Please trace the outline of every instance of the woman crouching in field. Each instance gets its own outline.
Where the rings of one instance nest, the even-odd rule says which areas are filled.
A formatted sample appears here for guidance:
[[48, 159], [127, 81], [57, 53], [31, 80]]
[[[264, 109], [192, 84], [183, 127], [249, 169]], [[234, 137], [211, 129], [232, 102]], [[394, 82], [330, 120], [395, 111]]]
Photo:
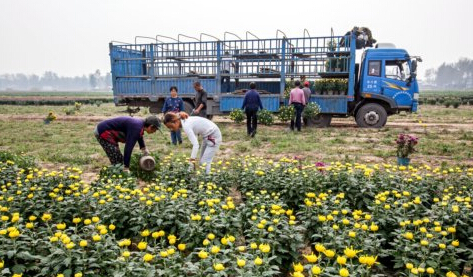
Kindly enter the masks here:
[[203, 137], [202, 145], [200, 155], [200, 165], [206, 164], [206, 174], [210, 173], [211, 165], [213, 158], [218, 150], [222, 140], [221, 132], [216, 124], [206, 118], [195, 116], [189, 117], [172, 113], [165, 114], [163, 122], [166, 127], [172, 131], [176, 131], [182, 128], [186, 134], [193, 146], [190, 160], [192, 165], [194, 165], [199, 148], [198, 137], [199, 135]]
[[[144, 132], [151, 134], [156, 132], [160, 127], [160, 120], [155, 116], [148, 116], [145, 120], [129, 117], [119, 117], [103, 121], [98, 124], [94, 131], [95, 136], [98, 141], [104, 150], [112, 165], [119, 164], [123, 164], [125, 172], [129, 170], [131, 155], [134, 147], [137, 141], [144, 155], [149, 155], [149, 152], [146, 147], [143, 137]], [[123, 156], [118, 145], [118, 144], [119, 142], [126, 143]]]

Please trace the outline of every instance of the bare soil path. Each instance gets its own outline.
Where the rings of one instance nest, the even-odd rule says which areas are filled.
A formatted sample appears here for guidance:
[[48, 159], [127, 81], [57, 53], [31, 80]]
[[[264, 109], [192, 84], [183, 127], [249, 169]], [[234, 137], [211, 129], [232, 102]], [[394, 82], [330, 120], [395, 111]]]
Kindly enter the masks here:
[[[421, 123], [411, 121], [413, 120], [399, 121], [400, 120], [390, 122], [389, 118], [386, 127], [395, 128], [427, 128], [431, 129], [433, 128], [442, 130], [446, 128], [451, 129], [458, 129], [473, 130], [473, 123], [469, 122], [463, 123], [457, 123], [441, 122]], [[71, 121], [98, 122], [111, 118], [107, 116], [100, 116], [82, 115], [73, 115], [61, 116], [57, 121]], [[42, 114], [24, 114], [22, 115], [0, 114], [0, 120], [43, 120], [46, 116]], [[329, 127], [338, 128], [358, 128], [353, 119], [347, 118], [349, 119], [334, 119]], [[230, 123], [231, 120], [223, 116], [217, 116], [212, 120], [218, 123]], [[273, 128], [278, 129], [282, 126], [287, 126], [287, 124], [277, 123], [271, 126], [265, 126], [265, 128]]]

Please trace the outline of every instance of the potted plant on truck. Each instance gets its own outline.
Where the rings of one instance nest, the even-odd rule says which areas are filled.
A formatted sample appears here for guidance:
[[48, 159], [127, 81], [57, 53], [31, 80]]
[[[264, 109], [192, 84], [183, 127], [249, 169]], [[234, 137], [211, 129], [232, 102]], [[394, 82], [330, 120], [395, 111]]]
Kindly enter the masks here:
[[398, 165], [402, 165], [405, 166], [409, 165], [410, 161], [409, 155], [417, 151], [413, 148], [416, 146], [418, 142], [418, 138], [414, 136], [406, 134], [399, 134], [398, 138], [396, 139], [397, 151], [397, 159]]

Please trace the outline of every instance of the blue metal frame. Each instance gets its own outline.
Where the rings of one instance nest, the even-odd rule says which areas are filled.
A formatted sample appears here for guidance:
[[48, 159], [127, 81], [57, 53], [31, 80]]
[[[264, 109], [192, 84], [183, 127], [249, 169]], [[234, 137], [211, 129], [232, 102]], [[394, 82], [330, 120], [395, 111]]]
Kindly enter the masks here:
[[351, 41], [351, 45], [355, 46], [350, 48], [350, 61], [349, 65], [350, 69], [349, 72], [350, 72], [349, 76], [348, 91], [347, 95], [348, 101], [354, 101], [355, 87], [355, 82], [356, 82], [355, 78], [356, 50], [356, 38], [355, 34], [352, 34], [350, 39]]
[[[286, 75], [286, 70], [285, 72], [286, 67], [284, 65], [281, 69], [280, 87], [280, 91], [281, 97], [282, 99], [284, 96], [285, 85]], [[282, 41], [282, 56], [281, 61], [282, 59], [282, 64], [285, 64], [286, 58], [286, 41], [284, 38]]]
[[[353, 42], [343, 37], [318, 37], [288, 38], [284, 37], [273, 39], [249, 39], [241, 40], [177, 42], [168, 43], [136, 44], [110, 44], [110, 53], [112, 69], [113, 88], [116, 102], [121, 99], [132, 98], [147, 98], [154, 102], [169, 95], [169, 86], [176, 85], [181, 96], [191, 98], [195, 93], [191, 83], [195, 81], [200, 81], [210, 97], [219, 95], [221, 111], [229, 111], [229, 107], [240, 108], [243, 96], [223, 94], [221, 84], [222, 57], [224, 52], [231, 53], [234, 70], [229, 74], [232, 81], [230, 85], [231, 89], [246, 89], [250, 81], [256, 82], [259, 89], [266, 90], [270, 95], [264, 95], [265, 107], [276, 112], [279, 108], [279, 103], [283, 100], [286, 80], [298, 78], [303, 75], [309, 78], [320, 78], [319, 73], [327, 73], [327, 63], [335, 56], [345, 64], [350, 63], [351, 73], [355, 58], [354, 55]], [[340, 99], [335, 100], [321, 99], [322, 111], [334, 112], [333, 106], [340, 106]], [[327, 45], [330, 41], [339, 46], [332, 49]], [[345, 46], [340, 47], [340, 42], [344, 38], [347, 42]], [[328, 73], [348, 75], [348, 71]], [[335, 103], [326, 109], [326, 104], [331, 101]]]
[[[230, 73], [231, 78], [248, 79], [275, 78], [283, 82], [288, 78], [298, 78], [303, 75], [309, 78], [318, 78], [320, 73], [327, 73], [326, 63], [335, 55], [341, 64], [351, 64], [354, 60], [354, 53], [350, 46], [351, 41], [344, 46], [338, 45], [335, 50], [325, 45], [330, 41], [337, 45], [343, 37], [319, 37], [285, 38], [278, 39], [257, 39], [218, 41], [177, 42], [167, 43], [110, 45], [112, 70], [115, 77], [120, 79], [135, 78], [143, 79], [148, 78], [164, 79], [169, 78], [185, 78], [193, 75], [201, 78], [220, 79], [222, 52], [231, 52], [232, 61], [238, 65], [238, 69]], [[348, 68], [337, 73], [344, 74], [349, 73]], [[278, 93], [284, 90], [285, 86], [281, 85]], [[146, 72], [140, 69], [144, 64]], [[350, 53], [343, 56], [339, 53]]]

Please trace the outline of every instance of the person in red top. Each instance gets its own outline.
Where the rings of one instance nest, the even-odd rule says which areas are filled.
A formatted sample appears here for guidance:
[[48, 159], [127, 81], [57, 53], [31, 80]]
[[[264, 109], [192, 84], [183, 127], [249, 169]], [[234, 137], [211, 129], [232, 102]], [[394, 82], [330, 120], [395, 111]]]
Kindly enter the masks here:
[[295, 120], [291, 118], [291, 123], [290, 127], [293, 132], [294, 130], [294, 124], [298, 131], [301, 131], [301, 121], [302, 111], [304, 107], [306, 104], [306, 102], [303, 90], [300, 87], [300, 81], [296, 80], [294, 84], [295, 84], [295, 88], [291, 90], [290, 94], [289, 105], [293, 105], [295, 110]]
[[[137, 141], [144, 155], [149, 155], [149, 152], [146, 147], [144, 142], [143, 137], [145, 131], [149, 134], [155, 133], [160, 127], [160, 121], [155, 115], [149, 116], [144, 120], [130, 117], [120, 117], [114, 118], [100, 122], [95, 129], [94, 132], [96, 138], [106, 153], [112, 165], [119, 164], [123, 164], [125, 172], [129, 170], [131, 156], [133, 149]], [[125, 143], [124, 156], [120, 151], [118, 144], [119, 143]]]

